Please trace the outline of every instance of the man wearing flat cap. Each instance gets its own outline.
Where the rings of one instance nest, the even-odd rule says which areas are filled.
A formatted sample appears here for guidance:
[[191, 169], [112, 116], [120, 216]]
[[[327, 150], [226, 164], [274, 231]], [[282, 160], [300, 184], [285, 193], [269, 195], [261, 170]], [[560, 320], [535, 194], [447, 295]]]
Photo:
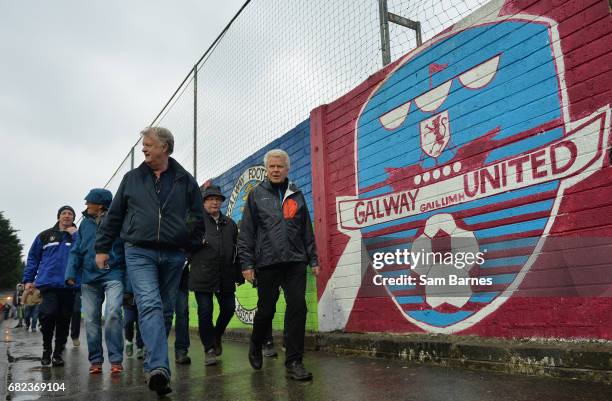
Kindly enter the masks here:
[[[23, 276], [26, 291], [33, 287], [39, 289], [42, 297], [42, 302], [40, 309], [41, 332], [43, 337], [43, 354], [41, 360], [42, 366], [63, 366], [64, 362], [62, 356], [68, 335], [74, 300], [74, 289], [67, 285], [64, 280], [65, 271], [76, 231], [76, 226], [74, 225], [75, 213], [73, 208], [69, 206], [62, 206], [57, 213], [57, 223], [52, 227], [40, 233], [35, 239], [29, 251], [25, 270]], [[52, 343], [55, 336], [55, 347]]]
[[[244, 283], [239, 262], [236, 256], [236, 247], [238, 231], [236, 223], [230, 218], [221, 213], [220, 208], [225, 198], [218, 186], [214, 185], [208, 185], [202, 190], [203, 204], [205, 215], [206, 233], [203, 248], [193, 254], [190, 266], [190, 289], [195, 292], [196, 299], [198, 306], [198, 322], [200, 338], [205, 350], [205, 365], [213, 365], [217, 363], [217, 358], [222, 352], [221, 340], [225, 330], [235, 311], [235, 285]], [[218, 317], [214, 326], [212, 321], [213, 315], [213, 293], [217, 300], [220, 308]]]

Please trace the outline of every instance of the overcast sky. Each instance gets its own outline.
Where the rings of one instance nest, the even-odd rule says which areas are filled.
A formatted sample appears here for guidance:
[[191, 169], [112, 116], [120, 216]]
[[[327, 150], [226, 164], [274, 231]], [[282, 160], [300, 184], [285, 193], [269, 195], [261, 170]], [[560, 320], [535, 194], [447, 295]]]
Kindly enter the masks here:
[[188, 72], [244, 2], [240, 0], [209, 1], [185, 0], [179, 2], [148, 0], [90, 2], [79, 0], [28, 1], [0, 0], [0, 136], [3, 153], [0, 174], [0, 209], [18, 231], [26, 254], [36, 235], [56, 222], [56, 210], [65, 203], [74, 207], [78, 216], [84, 208], [84, 197], [89, 189], [104, 185], [137, 139], [139, 131], [153, 119]]

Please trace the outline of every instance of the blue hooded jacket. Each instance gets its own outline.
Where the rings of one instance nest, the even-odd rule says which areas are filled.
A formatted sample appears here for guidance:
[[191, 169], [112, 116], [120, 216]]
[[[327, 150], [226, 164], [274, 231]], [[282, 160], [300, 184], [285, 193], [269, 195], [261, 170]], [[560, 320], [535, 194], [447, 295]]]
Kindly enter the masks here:
[[59, 230], [59, 223], [56, 223], [53, 227], [42, 232], [37, 236], [32, 245], [28, 254], [27, 263], [23, 276], [23, 283], [33, 283], [38, 289], [51, 288], [74, 288], [80, 285], [79, 279], [75, 287], [66, 286], [64, 278], [70, 251], [76, 237], [65, 231]]
[[96, 253], [94, 248], [96, 237], [100, 222], [85, 212], [83, 212], [83, 220], [80, 225], [77, 234], [76, 242], [70, 253], [68, 264], [65, 274], [65, 280], [79, 278], [83, 284], [93, 284], [116, 280], [124, 281], [125, 271], [124, 244], [121, 239], [117, 239], [113, 244], [110, 252], [108, 262], [110, 269], [98, 269], [95, 262]]

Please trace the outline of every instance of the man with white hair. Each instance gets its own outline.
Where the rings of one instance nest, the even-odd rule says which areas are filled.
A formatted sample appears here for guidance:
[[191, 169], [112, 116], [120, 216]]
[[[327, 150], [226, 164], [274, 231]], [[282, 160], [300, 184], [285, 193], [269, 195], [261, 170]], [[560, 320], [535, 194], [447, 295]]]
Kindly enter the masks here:
[[186, 260], [186, 251], [201, 245], [204, 229], [202, 199], [199, 187], [194, 178], [177, 161], [170, 157], [174, 147], [174, 137], [168, 129], [160, 127], [149, 127], [141, 132], [145, 161], [137, 168], [125, 174], [109, 210], [98, 232], [95, 246], [97, 268], [104, 268], [109, 258], [109, 252], [116, 237], [120, 235], [125, 242], [125, 259], [128, 278], [131, 282], [139, 314], [139, 325], [144, 343], [147, 350], [144, 366], [149, 388], [161, 395], [171, 393], [167, 338], [171, 328], [179, 283]]
[[249, 362], [253, 368], [259, 370], [262, 366], [262, 348], [270, 324], [274, 316], [275, 305], [279, 286], [283, 289], [286, 302], [285, 329], [286, 356], [285, 361], [287, 375], [294, 380], [312, 380], [312, 374], [305, 369], [302, 362], [307, 308], [305, 299], [306, 281], [306, 266], [310, 265], [315, 276], [319, 274], [319, 269], [312, 223], [304, 195], [296, 185], [287, 178], [290, 167], [289, 155], [283, 150], [275, 149], [266, 153], [264, 159], [267, 175], [267, 179], [253, 189], [248, 196], [242, 218], [238, 242], [238, 250], [242, 267], [244, 278], [251, 283], [257, 278], [258, 300], [249, 350]]

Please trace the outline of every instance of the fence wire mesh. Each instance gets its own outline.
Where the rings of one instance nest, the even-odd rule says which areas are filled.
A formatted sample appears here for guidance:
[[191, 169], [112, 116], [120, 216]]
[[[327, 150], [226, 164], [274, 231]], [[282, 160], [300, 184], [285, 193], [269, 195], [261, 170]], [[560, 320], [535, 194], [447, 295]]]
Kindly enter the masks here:
[[[197, 64], [197, 89], [194, 93], [194, 73], [189, 76], [153, 124], [168, 127], [175, 135], [175, 158], [201, 182], [218, 175], [309, 117], [310, 110], [340, 97], [382, 67], [379, 0], [333, 0], [285, 1], [251, 0], [207, 55]], [[388, 12], [420, 23], [423, 43], [488, 2], [490, 0], [407, 0], [401, 1], [387, 0]], [[389, 22], [389, 31], [391, 60], [395, 60], [417, 46], [415, 30]], [[132, 158], [129, 154], [106, 185], [115, 192], [123, 175], [132, 166]], [[134, 167], [143, 161], [139, 141], [132, 149]], [[194, 118], [197, 125], [197, 151], [194, 153]]]

